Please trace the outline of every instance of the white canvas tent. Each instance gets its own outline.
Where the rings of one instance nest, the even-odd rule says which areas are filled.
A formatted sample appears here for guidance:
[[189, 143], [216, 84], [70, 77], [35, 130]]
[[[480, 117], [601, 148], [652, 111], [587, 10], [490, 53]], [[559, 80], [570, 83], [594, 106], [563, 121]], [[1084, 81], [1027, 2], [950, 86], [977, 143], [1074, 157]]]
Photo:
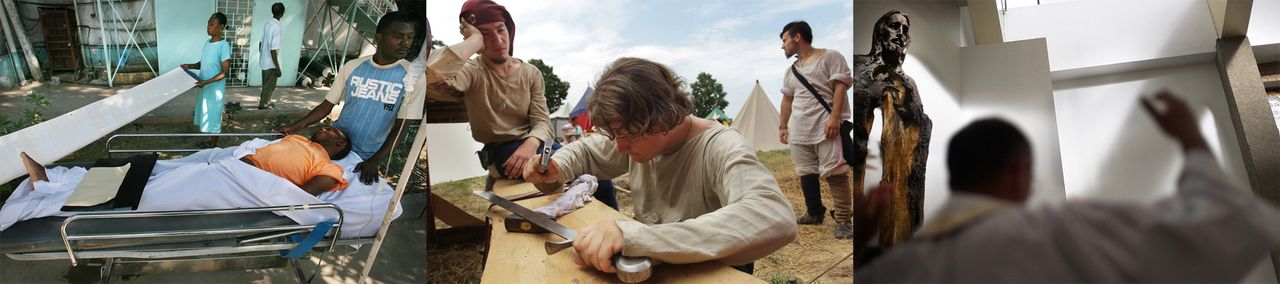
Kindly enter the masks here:
[[758, 80], [748, 98], [734, 119], [731, 126], [740, 132], [757, 151], [784, 149], [788, 147], [779, 141], [779, 113], [763, 90]]
[[557, 138], [563, 139], [563, 133], [560, 128], [569, 123], [570, 115], [571, 111], [573, 110], [573, 106], [568, 104], [567, 100], [560, 107], [560, 108], [550, 114], [550, 122], [553, 129]]

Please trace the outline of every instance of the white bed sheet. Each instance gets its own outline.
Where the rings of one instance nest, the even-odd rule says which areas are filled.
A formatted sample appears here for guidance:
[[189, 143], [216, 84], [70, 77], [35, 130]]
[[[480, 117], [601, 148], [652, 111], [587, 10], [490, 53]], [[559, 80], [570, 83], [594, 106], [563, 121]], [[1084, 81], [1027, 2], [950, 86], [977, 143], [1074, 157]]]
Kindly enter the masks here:
[[[375, 234], [381, 225], [381, 219], [395, 191], [382, 180], [371, 185], [362, 184], [352, 169], [362, 160], [355, 154], [336, 162], [346, 170], [345, 177], [351, 182], [347, 189], [312, 196], [283, 178], [239, 161], [240, 157], [253, 153], [258, 148], [276, 142], [255, 138], [236, 147], [208, 149], [180, 159], [158, 161], [144, 191], [138, 211], [161, 211], [258, 207], [326, 203], [333, 203], [343, 210], [345, 223], [340, 238], [366, 237]], [[48, 170], [50, 181], [35, 182], [35, 191], [24, 181], [0, 210], [0, 232], [19, 221], [49, 216], [72, 216], [75, 212], [61, 212], [61, 208], [86, 172], [84, 168], [57, 167]], [[337, 214], [329, 210], [301, 210], [279, 213], [301, 224], [310, 225], [329, 220], [337, 221]], [[403, 210], [397, 206], [394, 216], [399, 217]]]

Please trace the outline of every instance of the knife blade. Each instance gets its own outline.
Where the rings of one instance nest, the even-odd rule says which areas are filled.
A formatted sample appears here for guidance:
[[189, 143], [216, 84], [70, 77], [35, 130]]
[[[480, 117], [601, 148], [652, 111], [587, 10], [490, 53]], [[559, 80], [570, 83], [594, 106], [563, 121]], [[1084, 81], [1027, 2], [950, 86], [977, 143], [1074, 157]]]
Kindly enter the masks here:
[[522, 217], [536, 226], [541, 227], [567, 240], [571, 240], [576, 236], [577, 232], [554, 221], [551, 217], [544, 214], [535, 212], [497, 195], [492, 192], [484, 191], [473, 191], [474, 194], [483, 198], [490, 202], [507, 210], [518, 216]]
[[[474, 194], [519, 216], [536, 226], [541, 227], [565, 239], [561, 241], [547, 241], [544, 247], [549, 256], [559, 251], [572, 246], [572, 241], [577, 235], [576, 231], [556, 222], [549, 216], [531, 210], [488, 191], [473, 191]], [[615, 254], [611, 258], [617, 272], [618, 279], [626, 283], [637, 283], [648, 279], [651, 275], [652, 264], [647, 257], [632, 257]]]

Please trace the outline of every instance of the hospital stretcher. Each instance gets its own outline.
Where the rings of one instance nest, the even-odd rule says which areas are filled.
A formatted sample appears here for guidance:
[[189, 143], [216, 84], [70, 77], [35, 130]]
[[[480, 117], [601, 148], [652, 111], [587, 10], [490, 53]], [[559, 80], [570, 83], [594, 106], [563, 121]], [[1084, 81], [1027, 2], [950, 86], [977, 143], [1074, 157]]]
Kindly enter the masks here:
[[[337, 238], [344, 223], [343, 210], [334, 204], [321, 203], [267, 207], [202, 210], [141, 212], [131, 211], [107, 211], [87, 212], [68, 217], [52, 216], [21, 221], [0, 233], [0, 252], [14, 260], [69, 260], [72, 266], [82, 265], [88, 262], [102, 265], [99, 271], [101, 282], [106, 283], [111, 277], [112, 268], [115, 264], [147, 262], [286, 257], [300, 282], [310, 282], [298, 264], [298, 258], [310, 252], [321, 252], [321, 258], [336, 247], [375, 243], [373, 235], [342, 239]], [[111, 142], [119, 137], [279, 136], [277, 134], [123, 134], [110, 137], [106, 142], [108, 155], [126, 153], [194, 153], [200, 149], [160, 149], [126, 150], [112, 149]], [[291, 219], [274, 213], [298, 210], [330, 210], [337, 213], [338, 219], [315, 225], [301, 225]], [[422, 210], [425, 206], [425, 198], [407, 198], [402, 204], [404, 210]]]

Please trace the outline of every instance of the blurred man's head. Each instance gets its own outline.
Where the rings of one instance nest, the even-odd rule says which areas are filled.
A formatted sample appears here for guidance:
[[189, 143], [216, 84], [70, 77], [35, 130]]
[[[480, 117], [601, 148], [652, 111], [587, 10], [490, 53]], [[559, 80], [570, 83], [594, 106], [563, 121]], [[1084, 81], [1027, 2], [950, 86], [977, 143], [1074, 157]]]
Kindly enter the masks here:
[[614, 140], [619, 154], [626, 154], [635, 162], [645, 162], [665, 152], [675, 138], [667, 135], [689, 117], [693, 109], [693, 105], [689, 97], [689, 93], [682, 88], [683, 80], [671, 70], [662, 64], [639, 58], [621, 58], [610, 65], [599, 79], [588, 102], [589, 121], [601, 127], [605, 135]]
[[285, 7], [283, 3], [277, 2], [278, 3], [274, 3], [271, 7], [271, 11], [273, 15], [273, 18], [279, 19], [283, 16], [285, 12]]
[[1020, 130], [1010, 123], [998, 118], [986, 118], [971, 123], [960, 130], [951, 140], [948, 150], [947, 165], [950, 177], [950, 186], [952, 191], [979, 194], [1020, 203], [1025, 202], [1030, 193], [1032, 177], [1031, 169], [1033, 160], [1030, 143]]
[[805, 21], [794, 21], [785, 26], [780, 34], [780, 38], [782, 41], [782, 48], [786, 57], [789, 58], [797, 54], [801, 46], [811, 46], [813, 39], [811, 28]]
[[515, 24], [506, 8], [491, 0], [470, 0], [463, 4], [460, 16], [462, 20], [476, 27], [483, 37], [484, 47], [481, 51], [481, 56], [493, 64], [504, 64], [513, 55], [515, 30]]
[[375, 37], [377, 55], [387, 59], [398, 60], [403, 59], [408, 55], [410, 47], [414, 44], [417, 20], [406, 13], [402, 11], [395, 11], [385, 15], [379, 20]]
[[326, 150], [331, 160], [339, 160], [345, 158], [351, 151], [352, 147], [349, 138], [340, 129], [330, 127], [321, 129], [314, 133], [310, 138], [311, 141], [320, 145]]

